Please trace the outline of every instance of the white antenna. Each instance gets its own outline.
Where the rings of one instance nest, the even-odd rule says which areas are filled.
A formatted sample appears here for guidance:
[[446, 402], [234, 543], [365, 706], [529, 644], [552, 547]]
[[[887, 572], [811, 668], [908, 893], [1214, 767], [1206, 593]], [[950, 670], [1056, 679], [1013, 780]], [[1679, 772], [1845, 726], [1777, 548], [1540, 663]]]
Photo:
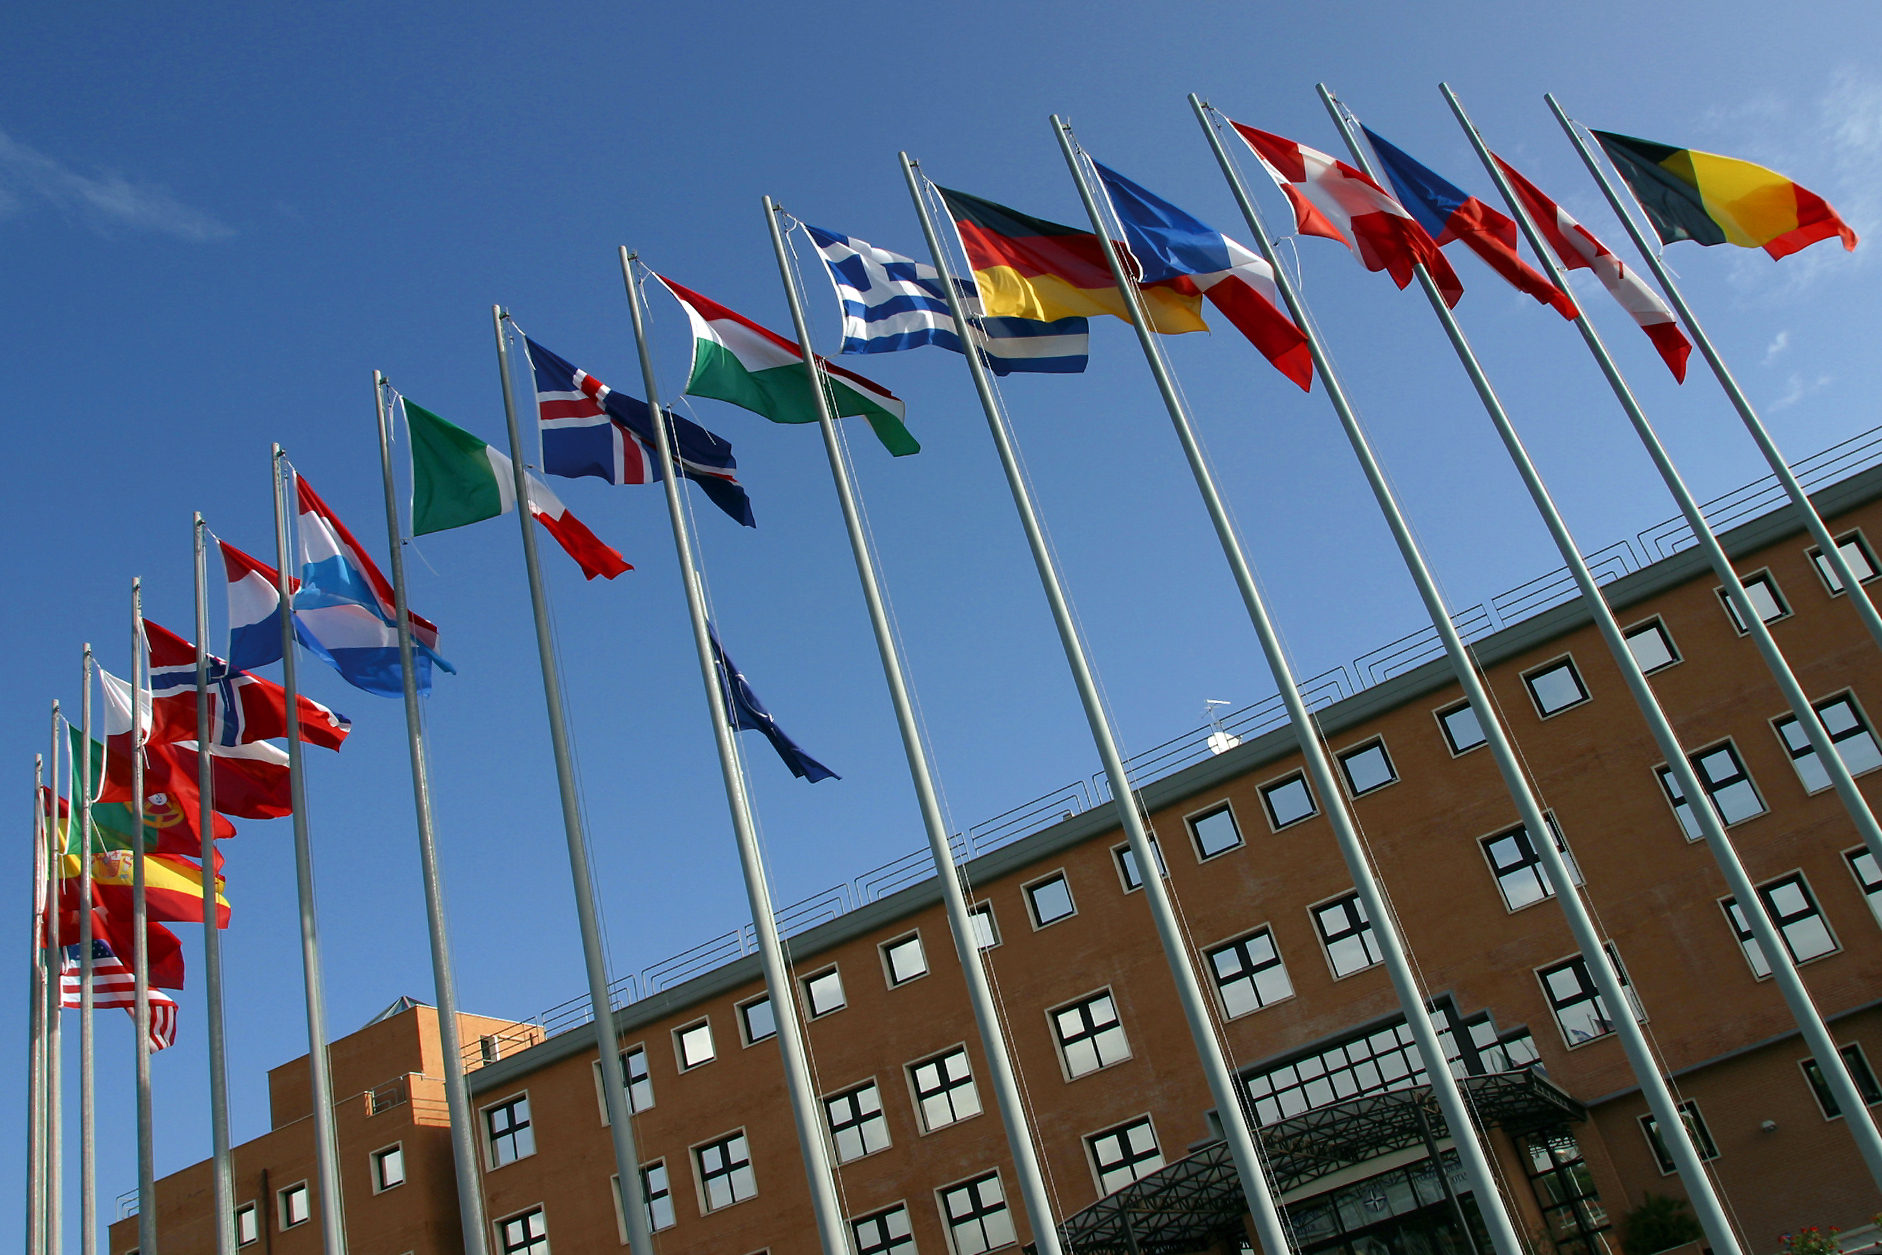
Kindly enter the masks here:
[[1231, 706], [1231, 702], [1219, 699], [1207, 699], [1205, 705], [1205, 717], [1213, 729], [1206, 742], [1212, 754], [1220, 754], [1239, 745], [1242, 740], [1225, 729], [1217, 712], [1217, 708]]

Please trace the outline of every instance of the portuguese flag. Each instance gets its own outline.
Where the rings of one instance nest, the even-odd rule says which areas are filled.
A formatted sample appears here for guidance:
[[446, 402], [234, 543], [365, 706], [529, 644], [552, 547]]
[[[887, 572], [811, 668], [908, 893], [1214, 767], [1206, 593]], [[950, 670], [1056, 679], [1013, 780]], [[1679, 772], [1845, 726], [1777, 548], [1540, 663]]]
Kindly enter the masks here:
[[[819, 418], [799, 345], [668, 279], [661, 278], [688, 314], [695, 340], [692, 370], [686, 390], [690, 395], [715, 398], [745, 408], [778, 423], [815, 423]], [[894, 457], [917, 453], [921, 447], [904, 425], [904, 402], [878, 384], [818, 357], [835, 415], [864, 417], [882, 443]]]
[[1747, 248], [1761, 247], [1777, 260], [1826, 238], [1839, 237], [1847, 250], [1855, 250], [1858, 236], [1823, 198], [1773, 171], [1750, 162], [1612, 133], [1592, 132], [1632, 190], [1664, 244], [1688, 239], [1707, 246], [1728, 243]]

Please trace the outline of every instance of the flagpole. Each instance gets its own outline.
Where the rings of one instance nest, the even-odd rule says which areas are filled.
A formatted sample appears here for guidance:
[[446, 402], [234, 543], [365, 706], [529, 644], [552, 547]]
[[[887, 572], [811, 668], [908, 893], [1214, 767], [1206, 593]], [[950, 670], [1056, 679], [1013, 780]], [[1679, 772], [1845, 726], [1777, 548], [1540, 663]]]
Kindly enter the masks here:
[[487, 1239], [476, 1142], [464, 1070], [455, 985], [451, 959], [423, 733], [403, 564], [402, 541], [390, 451], [391, 435], [383, 375], [375, 369], [373, 377], [393, 587], [420, 858], [459, 1207], [465, 1255], [486, 1255]]
[[322, 1249], [326, 1255], [346, 1255], [347, 1245], [328, 1053], [328, 1033], [316, 913], [314, 875], [305, 788], [303, 747], [298, 716], [298, 675], [292, 589], [290, 582], [288, 528], [293, 506], [289, 499], [292, 470], [279, 443], [271, 446], [277, 561], [277, 590], [282, 638], [282, 671], [286, 733], [288, 746], [299, 918], [309, 1050], [309, 1075], [317, 1185], [321, 1203]]
[[27, 1249], [30, 1255], [44, 1255], [45, 1220], [44, 1197], [45, 1106], [46, 988], [44, 958], [47, 853], [50, 833], [43, 807], [45, 775], [44, 755], [35, 754], [33, 802], [34, 822], [33, 846], [31, 968], [29, 987], [29, 1110], [27, 1180]]
[[794, 986], [778, 930], [745, 782], [725, 705], [728, 677], [713, 653], [703, 597], [684, 513], [680, 476], [672, 452], [669, 420], [660, 400], [638, 292], [632, 274], [633, 255], [623, 246], [619, 252], [647, 399], [651, 411], [667, 505], [738, 851], [772, 1009], [783, 1066], [822, 1249], [826, 1255], [846, 1255], [852, 1248], [836, 1189], [823, 1122], [810, 1072]]
[[[1293, 1249], [1276, 1207], [1259, 1148], [1249, 1122], [1243, 1092], [1230, 1066], [1191, 961], [1187, 941], [1160, 872], [1161, 863], [1138, 803], [1049, 547], [983, 361], [977, 351], [964, 354], [1070, 670], [1127, 839], [1138, 868], [1147, 903], [1246, 1199], [1262, 1246], [1269, 1255], [1284, 1255]], [[950, 310], [965, 346], [972, 350], [969, 317], [954, 286], [946, 254], [921, 189], [914, 162], [904, 152], [897, 155]]]
[[776, 219], [783, 210], [764, 197], [767, 221], [808, 378], [812, 378], [820, 429], [923, 822], [955, 945], [966, 979], [968, 992], [1027, 1213], [1039, 1255], [1059, 1255], [1062, 1250], [1045, 1175], [1017, 1081], [1017, 1073], [988, 980], [959, 871], [955, 865], [947, 825], [889, 621], [877, 571], [860, 518], [853, 483], [821, 376], [811, 374], [814, 352], [801, 298]]
[[[60, 791], [60, 746], [63, 720], [58, 699], [53, 700], [51, 708], [50, 766], [47, 810], [56, 860], [48, 864], [58, 870], [51, 878], [54, 892], [49, 929], [47, 1013], [47, 1116], [45, 1204], [46, 1244], [48, 1255], [59, 1255], [65, 1248], [63, 1229], [63, 1071], [63, 893], [65, 841], [58, 839], [57, 807]], [[70, 823], [69, 817], [65, 837], [69, 841]]]
[[133, 847], [132, 856], [133, 969], [139, 1244], [140, 1255], [156, 1255], [157, 1247], [150, 1055], [150, 1000], [145, 848], [145, 767], [143, 718], [147, 667], [141, 597], [141, 579], [132, 578], [133, 653], [130, 682], [131, 730], [130, 743]]
[[[1686, 798], [1696, 800], [1689, 805], [1772, 971], [1772, 975], [1838, 1103], [1855, 1116], [1845, 1121], [1873, 1178], [1882, 1186], [1882, 1136], [1829, 1030], [1797, 970], [1787, 943], [1777, 931], [1714, 808], [1695, 801], [1706, 795], [1697, 776], [1586, 567], [1551, 502], [1543, 516], [1550, 527], [1579, 584], [1586, 578], [1583, 600], [1596, 611], [1596, 618]], [[1446, 86], [1440, 88], [1554, 283], [1566, 293], [1567, 282], [1555, 256], [1455, 96]], [[1585, 339], [1613, 382], [1621, 377], [1584, 312], [1577, 318]], [[1540, 507], [1548, 496], [1525, 451], [1518, 459], [1518, 466]], [[1691, 499], [1654, 436], [1649, 447], [1672, 483], [1679, 483], [1683, 510]], [[1514, 458], [1522, 447], [1499, 404], [1491, 414]], [[1653, 432], [1628, 391], [1623, 401], [1645, 441]], [[1706, 535], [1728, 573], [1733, 569], [1707, 528]], [[1754, 610], [1746, 619], [1763, 627]], [[1617, 394], [1626, 391], [1624, 382], [1618, 382]], [[1701, 515], [1694, 535], [1705, 525]], [[1687, 518], [1698, 515], [1696, 503]], [[1743, 598], [1741, 585], [1733, 595]]]
[[603, 1100], [609, 1123], [619, 1185], [621, 1209], [632, 1255], [653, 1255], [654, 1249], [618, 1035], [615, 1030], [605, 953], [600, 934], [597, 903], [569, 743], [559, 675], [528, 500], [527, 461], [516, 414], [512, 376], [504, 323], [507, 316], [499, 306], [491, 307], [511, 457], [514, 490], [542, 674], [545, 699], [602, 1080]]
[[1424, 1059], [1433, 1092], [1476, 1195], [1485, 1224], [1498, 1255], [1524, 1255], [1524, 1247], [1512, 1223], [1465, 1096], [1444, 1060], [1445, 1052], [1413, 968], [1397, 919], [1372, 867], [1346, 799], [1303, 698], [1253, 571], [1193, 430], [1193, 421], [1178, 391], [1133, 277], [1127, 272], [1082, 167], [1071, 128], [1054, 115], [1053, 128], [1118, 289], [1131, 314], [1139, 342], [1169, 414], [1289, 716], [1294, 736], [1364, 907], [1400, 1005]]
[[195, 611], [196, 721], [198, 754], [199, 818], [203, 882], [204, 972], [212, 1153], [212, 1203], [214, 1207], [215, 1255], [232, 1255], [235, 1249], [233, 1172], [227, 1087], [226, 1052], [220, 929], [215, 914], [215, 847], [209, 682], [207, 562], [204, 517], [197, 511], [192, 524]]
[[1795, 475], [1748, 398], [1685, 299], [1669, 268], [1648, 240], [1583, 137], [1551, 93], [1543, 97], [1571, 141], [1686, 326], [1744, 424], [1807, 527], [1878, 647], [1882, 647], [1882, 616], [1831, 535], [1821, 515]]
[[81, 1255], [98, 1255], [98, 1230], [95, 1151], [94, 957], [92, 786], [92, 698], [94, 657], [90, 644], [84, 644], [82, 665], [83, 691], [81, 712], [80, 823], [81, 828], [79, 912], [80, 920], [80, 1155]]

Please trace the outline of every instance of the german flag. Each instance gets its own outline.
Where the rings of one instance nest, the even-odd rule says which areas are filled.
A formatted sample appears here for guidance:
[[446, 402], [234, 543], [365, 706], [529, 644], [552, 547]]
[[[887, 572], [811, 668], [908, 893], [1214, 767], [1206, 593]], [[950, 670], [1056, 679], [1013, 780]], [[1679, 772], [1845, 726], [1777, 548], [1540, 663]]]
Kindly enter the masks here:
[[1761, 247], [1776, 260], [1819, 241], [1837, 236], [1851, 252], [1857, 246], [1857, 236], [1824, 199], [1770, 169], [1746, 161], [1612, 133], [1592, 132], [1633, 192], [1664, 244], [1688, 239], [1707, 246], [1728, 243], [1747, 248]]
[[[1048, 322], [1070, 317], [1107, 315], [1129, 320], [1096, 234], [1030, 216], [981, 198], [943, 188], [942, 195], [960, 234], [980, 293], [983, 314], [989, 317], [1009, 317]], [[1202, 292], [1188, 276], [1182, 276], [1142, 286], [1142, 295], [1154, 329], [1166, 334], [1209, 330], [1200, 313]]]

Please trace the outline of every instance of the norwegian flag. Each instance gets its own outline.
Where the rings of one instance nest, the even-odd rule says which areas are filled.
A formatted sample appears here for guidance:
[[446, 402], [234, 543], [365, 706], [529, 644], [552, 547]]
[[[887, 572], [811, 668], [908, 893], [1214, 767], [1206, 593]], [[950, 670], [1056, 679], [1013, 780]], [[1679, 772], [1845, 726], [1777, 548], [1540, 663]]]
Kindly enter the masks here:
[[[214, 746], [227, 748], [286, 735], [285, 692], [278, 684], [246, 671], [232, 671], [223, 659], [208, 655], [211, 742]], [[195, 644], [147, 619], [145, 625], [149, 647], [152, 725], [151, 742], [194, 741], [196, 735]], [[337, 751], [351, 729], [350, 719], [303, 695], [296, 695], [303, 741]]]
[[[135, 982], [133, 970], [118, 957], [103, 939], [93, 938], [93, 999], [95, 1008], [122, 1007], [135, 1019]], [[148, 992], [150, 1018], [149, 1039], [152, 1051], [160, 1051], [173, 1044], [176, 1034], [178, 1003], [153, 986]], [[63, 948], [61, 966], [61, 1005], [68, 1009], [80, 1009], [82, 992], [81, 947], [75, 944]]]

